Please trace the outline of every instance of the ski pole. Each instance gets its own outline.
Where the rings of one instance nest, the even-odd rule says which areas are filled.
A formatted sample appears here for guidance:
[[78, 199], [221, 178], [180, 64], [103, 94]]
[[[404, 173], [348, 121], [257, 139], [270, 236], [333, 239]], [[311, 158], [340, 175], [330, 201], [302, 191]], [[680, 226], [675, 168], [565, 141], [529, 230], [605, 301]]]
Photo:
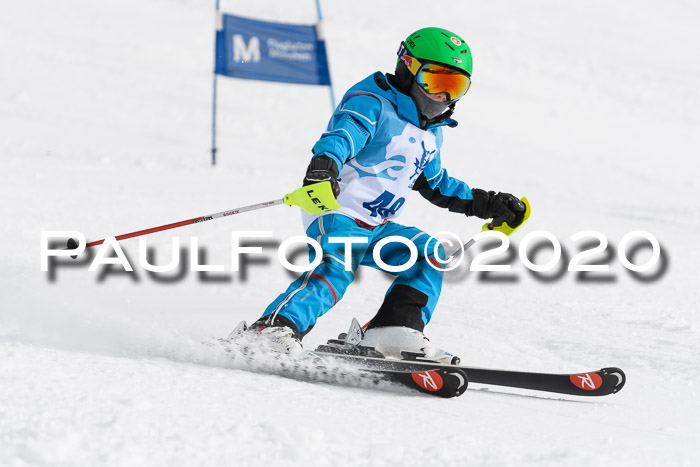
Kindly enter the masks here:
[[[520, 200], [525, 204], [526, 208], [523, 218], [520, 224], [515, 227], [510, 227], [504, 220], [499, 223], [499, 219], [494, 219], [491, 223], [487, 223], [482, 226], [482, 231], [498, 231], [508, 236], [509, 236], [516, 231], [526, 223], [530, 216], [531, 210], [530, 204], [527, 198], [524, 197]], [[473, 237], [457, 249], [447, 255], [448, 258], [452, 257], [448, 264], [454, 260], [454, 255], [461, 253], [463, 254], [468, 249], [476, 243]]]
[[[118, 241], [198, 223], [204, 222], [233, 215], [283, 204], [300, 207], [310, 214], [320, 214], [340, 207], [333, 194], [330, 182], [325, 181], [302, 187], [290, 193], [279, 199], [227, 210], [159, 226], [124, 234], [114, 237]], [[67, 243], [67, 249], [78, 249], [78, 242], [71, 237]], [[104, 244], [105, 238], [85, 244], [85, 248]], [[78, 256], [72, 256], [74, 260]]]

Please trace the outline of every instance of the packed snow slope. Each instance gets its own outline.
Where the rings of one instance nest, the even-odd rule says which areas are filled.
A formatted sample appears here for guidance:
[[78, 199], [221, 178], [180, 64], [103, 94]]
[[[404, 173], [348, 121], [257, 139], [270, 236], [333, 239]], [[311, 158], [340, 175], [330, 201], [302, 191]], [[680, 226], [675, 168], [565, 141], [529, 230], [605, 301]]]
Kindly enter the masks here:
[[[139, 264], [139, 241], [130, 239], [122, 244], [136, 271], [128, 274], [116, 268], [90, 272], [88, 260], [61, 260], [51, 273], [40, 271], [40, 232], [48, 230], [78, 230], [92, 240], [281, 197], [300, 185], [312, 146], [325, 127], [330, 111], [328, 89], [219, 78], [219, 165], [210, 166], [214, 2], [190, 0], [5, 1], [0, 19], [0, 198], [2, 202], [0, 292], [0, 466], [262, 465], [551, 465], [697, 465], [700, 410], [698, 400], [700, 341], [698, 271], [700, 108], [699, 7], [686, 0], [477, 2], [322, 2], [335, 96], [376, 70], [392, 71], [401, 39], [418, 28], [434, 25], [454, 30], [467, 39], [475, 59], [472, 89], [457, 107], [458, 128], [445, 130], [443, 166], [475, 187], [526, 195], [534, 208], [529, 224], [513, 237], [510, 252], [495, 259], [514, 266], [511, 274], [477, 274], [464, 266], [447, 275], [439, 308], [426, 331], [434, 343], [460, 355], [469, 365], [555, 372], [577, 372], [619, 365], [629, 378], [622, 393], [594, 400], [477, 386], [454, 400], [306, 383], [237, 370], [224, 356], [200, 343], [209, 337], [226, 335], [240, 320], [253, 321], [293, 278], [276, 261], [276, 242], [302, 233], [298, 210], [282, 206], [148, 236], [157, 264], [167, 263], [176, 236], [187, 253], [196, 236], [202, 264], [224, 265], [224, 272], [197, 273], [185, 268], [169, 274], [149, 274]], [[344, 298], [303, 341], [310, 349], [345, 330], [353, 316], [364, 322], [373, 316], [391, 279], [375, 271], [364, 271]], [[468, 239], [482, 223], [434, 207], [415, 194], [400, 221], [434, 233], [447, 230]], [[537, 230], [549, 231], [562, 243], [564, 269], [535, 275], [525, 268], [516, 251], [521, 238]], [[622, 266], [616, 252], [624, 234], [638, 229], [652, 233], [662, 246], [661, 262], [652, 271], [636, 276]], [[302, 23], [315, 22], [314, 1], [222, 2], [223, 10], [255, 18]], [[584, 230], [598, 230], [609, 239], [608, 249], [590, 261], [612, 266], [609, 272], [581, 276], [564, 268], [587, 240], [575, 242], [569, 236]], [[239, 274], [231, 271], [231, 231], [274, 231], [274, 239]], [[630, 259], [640, 265], [652, 256], [650, 247], [628, 248]], [[551, 258], [551, 247], [529, 255], [539, 265]]]

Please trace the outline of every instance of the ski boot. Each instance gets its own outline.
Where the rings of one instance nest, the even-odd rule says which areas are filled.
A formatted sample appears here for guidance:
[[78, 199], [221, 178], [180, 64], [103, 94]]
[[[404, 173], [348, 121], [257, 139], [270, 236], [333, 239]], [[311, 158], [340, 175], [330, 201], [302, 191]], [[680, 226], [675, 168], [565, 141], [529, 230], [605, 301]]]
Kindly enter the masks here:
[[267, 325], [262, 318], [248, 327], [245, 321], [240, 322], [232, 332], [228, 336], [228, 341], [246, 341], [247, 344], [251, 344], [259, 346], [264, 349], [292, 355], [303, 353], [303, 347], [297, 333], [292, 328], [282, 325]]
[[405, 360], [425, 361], [456, 365], [460, 364], [460, 359], [452, 354], [432, 346], [428, 338], [420, 331], [410, 328], [399, 326], [390, 326], [373, 328], [363, 331], [357, 320], [353, 318], [349, 331], [340, 335], [338, 339], [329, 340], [327, 345], [317, 347], [318, 351], [382, 358], [389, 358]]

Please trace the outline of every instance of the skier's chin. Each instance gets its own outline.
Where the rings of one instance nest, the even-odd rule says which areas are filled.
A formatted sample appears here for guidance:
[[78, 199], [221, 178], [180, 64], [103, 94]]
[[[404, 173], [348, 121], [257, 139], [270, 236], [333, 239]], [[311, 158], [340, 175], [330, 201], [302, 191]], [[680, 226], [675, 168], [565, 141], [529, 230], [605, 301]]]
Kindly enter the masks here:
[[445, 106], [445, 108], [438, 112], [429, 112], [428, 111], [429, 115], [422, 114], [424, 115], [422, 116], [428, 120], [432, 120], [436, 119], [441, 116], [447, 112], [449, 108]]
[[441, 109], [431, 112], [430, 109], [423, 109], [419, 112], [424, 120], [430, 123], [438, 121], [441, 121], [441, 117], [449, 111], [449, 107], [444, 107], [446, 108]]

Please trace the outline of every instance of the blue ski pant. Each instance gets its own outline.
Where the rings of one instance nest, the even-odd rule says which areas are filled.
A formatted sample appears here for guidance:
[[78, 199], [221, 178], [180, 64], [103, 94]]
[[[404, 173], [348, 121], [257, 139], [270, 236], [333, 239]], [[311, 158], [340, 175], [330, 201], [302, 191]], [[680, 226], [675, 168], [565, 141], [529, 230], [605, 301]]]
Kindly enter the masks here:
[[[282, 316], [295, 324], [300, 334], [304, 335], [316, 323], [317, 319], [339, 302], [354, 279], [357, 268], [361, 265], [383, 270], [374, 260], [373, 255], [379, 241], [387, 237], [398, 236], [410, 240], [416, 246], [418, 257], [414, 265], [405, 271], [389, 273], [396, 277], [387, 292], [386, 299], [395, 287], [400, 291], [415, 289], [421, 297], [425, 294], [420, 310], [421, 328], [430, 321], [441, 291], [443, 275], [440, 265], [433, 256], [436, 241], [420, 229], [389, 222], [373, 227], [363, 226], [353, 219], [340, 214], [330, 214], [317, 218], [307, 229], [307, 236], [320, 244], [323, 251], [322, 262], [312, 270], [305, 272], [268, 306], [262, 316], [271, 324], [277, 316]], [[409, 247], [398, 242], [390, 242], [380, 248], [380, 258], [386, 264], [392, 266], [404, 265], [410, 258]], [[345, 257], [345, 244], [328, 242], [330, 237], [367, 237], [367, 243], [353, 243], [351, 258]], [[437, 251], [441, 259], [446, 257], [442, 246], [438, 245]], [[310, 248], [310, 262], [316, 257], [314, 249]], [[350, 271], [345, 271], [347, 263], [351, 264]]]

